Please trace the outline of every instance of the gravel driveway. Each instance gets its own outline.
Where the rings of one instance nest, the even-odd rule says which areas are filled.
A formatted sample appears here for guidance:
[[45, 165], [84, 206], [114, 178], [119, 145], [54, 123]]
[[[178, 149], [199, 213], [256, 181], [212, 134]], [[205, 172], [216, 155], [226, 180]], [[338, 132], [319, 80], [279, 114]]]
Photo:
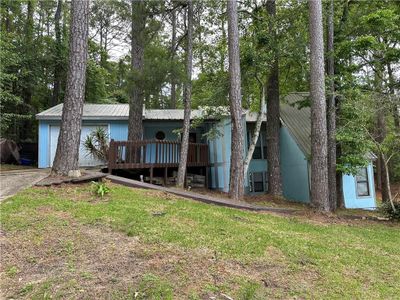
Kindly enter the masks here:
[[21, 190], [29, 187], [41, 180], [49, 175], [49, 170], [45, 169], [31, 169], [27, 170], [22, 170], [8, 171], [0, 172], [0, 201], [15, 194]]

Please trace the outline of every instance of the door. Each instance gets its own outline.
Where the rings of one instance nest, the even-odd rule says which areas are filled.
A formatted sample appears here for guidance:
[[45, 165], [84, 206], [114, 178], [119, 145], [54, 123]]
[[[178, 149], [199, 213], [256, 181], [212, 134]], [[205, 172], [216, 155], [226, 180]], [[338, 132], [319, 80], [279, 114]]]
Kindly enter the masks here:
[[[94, 125], [85, 125], [87, 126], [82, 126], [81, 133], [80, 145], [79, 154], [79, 166], [83, 167], [104, 165], [105, 163], [94, 158], [87, 152], [83, 146], [83, 144], [87, 136], [98, 127], [104, 128], [107, 132], [109, 127], [105, 125], [98, 126]], [[58, 138], [60, 127], [58, 126], [50, 126], [50, 166], [52, 166], [54, 159], [57, 146]]]

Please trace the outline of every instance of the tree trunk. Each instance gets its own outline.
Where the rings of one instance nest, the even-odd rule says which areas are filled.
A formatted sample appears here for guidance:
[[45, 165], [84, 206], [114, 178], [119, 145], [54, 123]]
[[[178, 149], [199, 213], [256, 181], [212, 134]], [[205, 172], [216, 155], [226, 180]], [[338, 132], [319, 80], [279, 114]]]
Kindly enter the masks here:
[[322, 10], [321, 0], [309, 1], [310, 48], [311, 53], [310, 64], [310, 70], [311, 106], [311, 203], [317, 210], [324, 211], [330, 211], [328, 183], [328, 160], [327, 137], [326, 109], [325, 92], [324, 52], [323, 41]]
[[184, 85], [184, 89], [183, 93], [184, 99], [184, 116], [182, 137], [180, 153], [180, 160], [178, 169], [177, 182], [177, 187], [182, 188], [184, 187], [186, 171], [188, 150], [189, 146], [189, 135], [190, 125], [191, 105], [192, 71], [193, 49], [193, 4], [192, 0], [187, 0], [187, 32], [186, 67], [186, 79]]
[[33, 63], [32, 59], [34, 59], [32, 54], [33, 48], [34, 26], [34, 22], [33, 18], [35, 9], [35, 5], [32, 0], [27, 1], [27, 17], [25, 27], [25, 45], [29, 51], [26, 56], [28, 61], [27, 62], [27, 74], [25, 78], [24, 90], [23, 92], [24, 104], [30, 104], [31, 102], [33, 91], [32, 91], [34, 87], [32, 73], [30, 69], [31, 67], [30, 63]]
[[263, 118], [265, 115], [265, 86], [261, 86], [262, 92], [261, 90], [260, 107], [260, 111], [258, 114], [255, 126], [253, 133], [251, 142], [249, 146], [247, 154], [245, 159], [243, 168], [244, 170], [244, 177], [247, 174], [249, 165], [251, 161], [259, 136], [261, 128]]
[[69, 62], [66, 93], [63, 107], [61, 124], [56, 153], [52, 169], [52, 173], [67, 176], [80, 176], [78, 165], [82, 115], [85, 90], [86, 69], [88, 53], [89, 4], [89, 2], [85, 1], [73, 0], [71, 4], [71, 16]]
[[327, 124], [328, 146], [328, 171], [329, 193], [329, 200], [332, 211], [336, 210], [337, 206], [336, 164], [336, 112], [335, 95], [334, 72], [334, 1], [330, 0], [327, 22], [328, 27], [327, 42], [327, 52], [328, 56], [327, 61], [327, 73], [329, 81], [329, 89], [327, 105]]
[[[389, 201], [389, 193], [387, 179], [386, 175], [387, 169], [386, 163], [385, 162], [384, 157], [381, 153], [378, 158], [380, 167], [380, 175], [379, 173], [381, 185], [382, 201], [385, 202]], [[382, 107], [378, 107], [377, 124], [378, 135], [376, 140], [380, 144], [382, 144], [386, 137], [386, 126], [385, 113]]]
[[228, 44], [229, 66], [230, 92], [229, 94], [230, 100], [231, 126], [232, 126], [231, 149], [230, 176], [230, 187], [229, 192], [231, 199], [238, 200], [242, 198], [244, 192], [243, 169], [243, 133], [242, 118], [241, 95], [241, 82], [239, 46], [238, 16], [237, 13], [237, 4], [236, 0], [229, 0], [227, 4], [228, 30]]
[[267, 138], [267, 153], [268, 175], [268, 192], [273, 195], [280, 196], [282, 195], [282, 188], [280, 164], [280, 110], [279, 87], [279, 56], [277, 42], [275, 25], [276, 17], [276, 0], [269, 0], [266, 4], [268, 15], [270, 16], [269, 29], [271, 35], [274, 41], [274, 47], [273, 51], [274, 55], [271, 70], [268, 78], [267, 89], [267, 126], [266, 130]]
[[396, 209], [394, 204], [391, 192], [390, 179], [388, 161], [386, 158], [384, 153], [381, 153], [381, 156], [385, 166], [385, 183], [386, 187], [385, 188], [387, 191], [387, 195], [388, 199], [386, 199], [390, 202], [393, 212], [396, 213]]
[[[377, 97], [376, 120], [377, 118], [376, 135], [377, 135], [376, 140], [380, 145], [384, 142], [387, 134], [386, 121], [386, 116], [385, 101], [382, 97], [383, 92], [382, 88], [383, 88], [382, 81], [384, 68], [380, 61], [381, 56], [380, 53], [374, 53], [374, 58], [375, 56], [377, 62], [375, 66], [374, 83], [375, 90], [378, 96]], [[387, 167], [385, 161], [383, 153], [380, 153], [378, 159], [379, 159], [380, 171], [381, 186], [382, 200], [384, 202], [389, 201], [389, 190], [387, 189], [388, 185], [386, 175], [386, 171]]]
[[378, 158], [376, 161], [376, 185], [378, 190], [381, 190], [382, 188], [382, 174], [381, 161], [379, 157]]
[[[343, 174], [340, 172], [336, 172], [336, 208], [345, 208], [344, 198], [343, 189]], [[341, 145], [339, 143], [336, 148], [336, 157], [340, 157], [342, 153]]]
[[[177, 24], [176, 15], [176, 9], [173, 9], [172, 14], [172, 26], [171, 47], [171, 60], [174, 62], [176, 49], [175, 50], [176, 44], [176, 28]], [[171, 77], [171, 108], [174, 109], [176, 108], [176, 80], [175, 67], [172, 68]]]
[[[220, 70], [222, 73], [225, 69], [225, 51], [224, 47], [220, 47], [219, 53], [220, 55], [220, 62], [219, 60], [220, 66]], [[221, 22], [222, 40], [224, 46], [226, 42], [226, 34], [225, 25], [225, 21], [222, 15], [221, 16]], [[231, 1], [235, 1], [237, 0], [233, 0]], [[227, 1], [230, 2], [230, 0]]]
[[143, 126], [142, 121], [144, 97], [143, 79], [144, 59], [145, 28], [146, 22], [146, 3], [142, 0], [132, 0], [132, 21], [131, 44], [131, 67], [134, 78], [134, 84], [130, 95], [129, 110], [128, 136], [128, 140], [141, 140], [143, 135]]
[[393, 100], [392, 107], [394, 123], [395, 128], [399, 133], [400, 131], [400, 123], [399, 104], [399, 96], [395, 94], [395, 82], [393, 74], [393, 71], [391, 66], [390, 63], [387, 63], [387, 68], [389, 83], [389, 87], [390, 97], [391, 97], [395, 98], [391, 100]]
[[61, 37], [62, 33], [61, 30], [60, 23], [62, 8], [62, 0], [58, 0], [58, 2], [54, 20], [55, 24], [55, 39], [56, 37], [55, 50], [54, 75], [53, 92], [51, 100], [51, 107], [59, 103], [59, 98], [61, 87], [61, 80], [63, 64], [62, 59], [62, 42]]

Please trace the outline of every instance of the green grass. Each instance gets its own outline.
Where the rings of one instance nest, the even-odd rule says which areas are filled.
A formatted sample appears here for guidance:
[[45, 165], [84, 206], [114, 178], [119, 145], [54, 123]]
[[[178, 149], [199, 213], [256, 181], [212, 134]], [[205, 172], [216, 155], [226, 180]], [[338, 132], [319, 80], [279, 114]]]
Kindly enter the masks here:
[[[149, 245], [166, 245], [193, 251], [204, 248], [225, 262], [234, 261], [249, 266], [277, 264], [279, 266], [270, 277], [287, 284], [276, 289], [273, 282], [269, 284], [244, 276], [238, 276], [225, 286], [216, 287], [221, 291], [231, 291], [229, 284], [234, 285], [237, 299], [288, 298], [294, 297], [340, 299], [395, 299], [400, 293], [400, 226], [367, 222], [367, 223], [334, 224], [312, 222], [299, 218], [283, 217], [243, 211], [172, 198], [165, 200], [148, 192], [112, 185], [110, 193], [103, 199], [95, 200], [90, 194], [90, 186], [73, 187], [67, 192], [53, 188], [29, 189], [2, 203], [0, 207], [2, 226], [5, 231], [18, 232], [34, 227], [40, 229], [49, 225], [66, 226], [65, 221], [52, 214], [39, 220], [35, 217], [39, 208], [48, 207], [56, 211], [69, 213], [76, 221], [85, 226], [106, 226], [132, 237], [139, 237], [142, 242]], [[139, 287], [151, 295], [151, 299], [173, 299], [174, 289], [172, 281], [152, 274], [143, 275]], [[69, 256], [74, 250], [74, 243], [63, 243], [64, 250]], [[32, 288], [29, 286], [20, 292], [27, 293]], [[213, 283], [209, 282], [209, 289], [212, 293]], [[196, 292], [190, 298], [197, 299]], [[7, 273], [16, 273], [9, 268]]]
[[29, 169], [33, 169], [35, 167], [31, 166], [18, 165], [12, 164], [0, 164], [0, 172], [3, 171], [21, 170]]

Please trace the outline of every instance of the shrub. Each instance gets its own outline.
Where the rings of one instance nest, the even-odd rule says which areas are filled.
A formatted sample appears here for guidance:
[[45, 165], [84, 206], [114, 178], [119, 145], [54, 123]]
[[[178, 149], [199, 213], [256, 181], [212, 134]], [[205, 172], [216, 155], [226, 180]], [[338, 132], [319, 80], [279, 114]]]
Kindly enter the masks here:
[[109, 137], [107, 133], [107, 132], [104, 128], [98, 127], [88, 135], [83, 143], [83, 145], [86, 151], [93, 157], [102, 161], [106, 162], [108, 161], [109, 141], [108, 143]]
[[395, 212], [390, 202], [384, 202], [380, 207], [380, 211], [383, 215], [391, 220], [393, 220], [400, 221], [400, 202], [394, 202], [394, 206], [396, 210]]
[[94, 186], [94, 192], [97, 196], [104, 197], [104, 195], [110, 192], [110, 188], [106, 186], [106, 183], [104, 182], [96, 182], [92, 181], [92, 185]]

